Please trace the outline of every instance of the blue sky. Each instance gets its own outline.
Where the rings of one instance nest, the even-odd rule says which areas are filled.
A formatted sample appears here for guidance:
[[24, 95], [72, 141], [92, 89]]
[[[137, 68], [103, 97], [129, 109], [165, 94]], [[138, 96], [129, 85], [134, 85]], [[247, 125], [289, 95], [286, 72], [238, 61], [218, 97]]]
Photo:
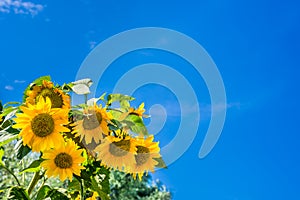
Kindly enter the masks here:
[[[189, 80], [197, 95], [202, 116], [197, 134], [188, 150], [166, 170], [160, 170], [154, 174], [154, 178], [158, 178], [164, 182], [171, 191], [175, 200], [187, 199], [246, 200], [257, 199], [300, 199], [300, 170], [299, 101], [299, 90], [300, 38], [300, 4], [295, 1], [233, 1], [190, 1], [96, 1], [88, 0], [72, 1], [44, 0], [40, 1], [0, 0], [0, 64], [1, 68], [0, 87], [0, 98], [3, 102], [21, 100], [22, 92], [28, 83], [38, 77], [44, 75], [51, 75], [54, 81], [60, 83], [74, 81], [81, 64], [86, 57], [99, 43], [116, 34], [130, 29], [144, 27], [161, 27], [175, 30], [188, 35], [204, 47], [216, 64], [224, 81], [227, 98], [227, 116], [222, 134], [217, 144], [207, 157], [199, 160], [198, 153], [209, 124], [210, 114], [210, 100], [208, 90], [200, 75], [195, 73], [192, 67], [178, 56], [152, 49], [147, 49], [130, 53], [121, 57], [112, 64], [103, 75], [97, 90], [97, 94], [107, 91], [111, 92], [115, 83], [120, 77], [134, 66], [152, 62], [161, 63], [170, 66], [179, 71]], [[185, 107], [184, 112], [180, 111], [177, 97], [168, 88], [153, 84], [140, 87], [134, 94], [137, 104], [144, 101], [147, 109], [156, 104], [161, 104], [167, 113], [166, 122], [161, 131], [155, 135], [163, 147], [175, 136], [180, 122], [180, 117], [192, 113], [193, 107]], [[162, 114], [153, 112], [152, 118], [159, 118]], [[187, 135], [191, 131], [186, 127]]]

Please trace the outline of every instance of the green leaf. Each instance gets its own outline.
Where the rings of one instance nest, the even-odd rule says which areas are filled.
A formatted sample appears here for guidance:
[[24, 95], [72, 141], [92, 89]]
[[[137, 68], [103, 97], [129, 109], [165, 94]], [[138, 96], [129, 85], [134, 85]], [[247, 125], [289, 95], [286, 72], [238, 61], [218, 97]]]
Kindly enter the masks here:
[[5, 165], [2, 160], [3, 154], [4, 156], [4, 151], [3, 147], [1, 147], [0, 152], [0, 165], [4, 166]]
[[36, 79], [31, 83], [38, 85], [42, 85], [42, 83], [44, 80], [49, 81], [51, 81], [51, 78], [48, 74], [47, 76], [43, 76]]
[[163, 168], [167, 169], [167, 167], [163, 159], [161, 158], [163, 157], [158, 157], [160, 158], [152, 158], [158, 162], [158, 163], [155, 167], [159, 168]]
[[51, 189], [46, 196], [46, 198], [49, 197], [52, 199], [50, 200], [69, 200], [69, 198], [64, 194], [58, 190], [56, 189]]
[[142, 119], [140, 116], [133, 114], [129, 114], [123, 122], [126, 123], [130, 130], [140, 135], [147, 136], [145, 135], [149, 135], [148, 134], [147, 128], [146, 128]]
[[36, 160], [32, 162], [29, 166], [21, 171], [20, 170], [20, 174], [27, 172], [36, 172], [40, 170], [40, 164], [45, 160], [43, 159], [38, 159], [40, 160]]
[[106, 168], [102, 166], [99, 171], [98, 173], [101, 178], [102, 178], [101, 183], [101, 189], [104, 193], [109, 194], [110, 192], [110, 185], [109, 181], [110, 177], [110, 170], [109, 170]]
[[20, 105], [20, 102], [8, 102], [3, 105], [4, 108], [8, 107], [8, 105]]
[[21, 159], [28, 154], [31, 150], [27, 145], [25, 147], [23, 144], [22, 140], [20, 140], [16, 143], [15, 148], [15, 149], [17, 153], [17, 158], [20, 159]]
[[8, 190], [7, 197], [6, 195], [7, 200], [30, 200], [30, 199], [25, 189], [21, 187], [17, 186], [11, 188]]
[[6, 116], [4, 121], [8, 120], [9, 119], [13, 116], [14, 116], [14, 115], [18, 109], [19, 108], [15, 107], [10, 106], [5, 108], [4, 109], [1, 115], [2, 116]]
[[18, 138], [18, 135], [12, 134], [5, 131], [0, 131], [0, 147], [9, 143], [14, 140]]
[[103, 191], [102, 190], [101, 184], [95, 179], [95, 176], [92, 176], [90, 177], [91, 181], [91, 189], [97, 192], [98, 194], [101, 198], [101, 200], [109, 200], [110, 198], [109, 199], [109, 194], [108, 194]]
[[119, 102], [121, 106], [123, 108], [122, 106], [124, 106], [124, 108], [126, 108], [130, 107], [129, 101], [135, 100], [133, 99], [135, 98], [127, 95], [119, 94], [111, 94], [107, 96], [107, 105], [110, 105], [114, 102]]
[[75, 179], [72, 179], [72, 181], [68, 183], [68, 188], [72, 191], [80, 191], [81, 189], [80, 183], [77, 178], [73, 178]]
[[37, 196], [35, 200], [44, 200], [48, 194], [51, 189], [48, 185], [43, 185], [45, 186], [41, 186], [43, 187], [38, 191]]

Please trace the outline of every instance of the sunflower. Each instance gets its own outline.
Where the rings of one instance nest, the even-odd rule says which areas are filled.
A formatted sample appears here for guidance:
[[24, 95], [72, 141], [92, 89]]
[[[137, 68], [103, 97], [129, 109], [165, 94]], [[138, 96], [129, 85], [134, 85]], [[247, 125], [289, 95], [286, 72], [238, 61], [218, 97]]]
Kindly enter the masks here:
[[85, 160], [84, 156], [83, 158], [82, 156], [83, 150], [81, 149], [76, 149], [78, 148], [74, 141], [70, 140], [68, 140], [68, 141], [57, 146], [56, 148], [50, 149], [44, 152], [42, 158], [46, 160], [41, 163], [41, 166], [46, 170], [46, 174], [48, 177], [55, 176], [59, 176], [60, 180], [63, 181], [67, 179], [68, 178], [71, 182], [72, 180], [73, 173], [79, 176], [80, 176], [80, 170], [85, 168], [81, 165]]
[[128, 113], [130, 114], [134, 114], [138, 116], [143, 117], [143, 114], [145, 111], [144, 107], [144, 103], [143, 103], [137, 108], [139, 109], [135, 109], [131, 107], [130, 106]]
[[52, 148], [59, 143], [61, 143], [64, 141], [63, 137], [59, 132], [69, 132], [69, 129], [61, 125], [68, 125], [68, 111], [64, 109], [51, 108], [51, 102], [49, 98], [43, 99], [45, 98], [40, 98], [36, 105], [28, 104], [28, 107], [22, 106], [20, 108], [23, 113], [16, 114], [17, 118], [13, 120], [17, 123], [12, 128], [18, 128], [22, 129], [19, 135], [22, 137], [24, 145], [28, 145], [33, 151], [37, 152]]
[[99, 107], [95, 104], [94, 106], [91, 106], [87, 108], [83, 111], [83, 119], [78, 121], [77, 121], [73, 124], [75, 127], [73, 131], [76, 135], [76, 136], [80, 136], [81, 140], [81, 142], [84, 138], [86, 144], [88, 144], [92, 143], [93, 138], [95, 143], [99, 143], [103, 138], [103, 134], [108, 136], [109, 131], [108, 124], [112, 118], [112, 116], [108, 111], [107, 113], [106, 108]]
[[101, 160], [101, 165], [108, 167], [106, 168], [111, 168], [125, 171], [127, 168], [131, 168], [135, 163], [135, 155], [136, 150], [135, 146], [134, 141], [130, 136], [126, 136], [125, 138], [119, 138], [112, 136], [107, 136], [103, 141], [95, 150], [98, 156], [97, 155], [97, 160]]
[[42, 85], [37, 85], [33, 86], [32, 90], [28, 90], [26, 94], [28, 97], [26, 98], [26, 102], [30, 104], [36, 104], [34, 103], [38, 102], [39, 98], [42, 97], [46, 98], [46, 97], [50, 98], [51, 102], [51, 107], [54, 108], [58, 108], [69, 109], [70, 107], [70, 97], [61, 90], [59, 88], [55, 88], [52, 82], [51, 81], [43, 80]]
[[144, 173], [149, 171], [154, 172], [154, 170], [155, 166], [159, 163], [153, 158], [159, 158], [162, 156], [158, 153], [160, 152], [159, 143], [157, 142], [153, 142], [154, 137], [152, 135], [147, 138], [146, 139], [142, 138], [135, 139], [136, 146], [135, 165], [133, 165], [133, 168], [129, 169], [127, 172], [132, 174], [134, 179], [138, 176], [140, 180], [141, 180]]

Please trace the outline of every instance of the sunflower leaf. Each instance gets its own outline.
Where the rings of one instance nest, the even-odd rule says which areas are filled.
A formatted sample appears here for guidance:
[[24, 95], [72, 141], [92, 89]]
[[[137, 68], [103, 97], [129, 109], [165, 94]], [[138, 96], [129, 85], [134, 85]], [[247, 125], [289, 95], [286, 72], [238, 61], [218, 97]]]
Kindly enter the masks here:
[[31, 150], [26, 144], [26, 146], [24, 145], [23, 144], [22, 140], [20, 140], [16, 143], [15, 148], [15, 149], [17, 153], [17, 158], [20, 159], [21, 159], [28, 154]]
[[8, 192], [6, 198], [8, 200], [14, 200], [19, 199], [26, 200], [30, 200], [29, 195], [28, 195], [26, 190], [24, 188], [17, 186], [13, 187], [11, 187]]
[[41, 190], [40, 188], [37, 194], [37, 196], [35, 200], [44, 200], [45, 198], [48, 194], [51, 189], [48, 185], [43, 185], [45, 186], [42, 186]]
[[4, 150], [2, 146], [0, 149], [0, 165], [4, 166], [5, 165], [3, 161], [2, 160], [3, 154], [4, 156]]
[[90, 177], [91, 181], [91, 189], [97, 192], [99, 196], [100, 196], [102, 200], [108, 200], [110, 199], [108, 193], [106, 193], [102, 190], [102, 186], [100, 182], [95, 179], [95, 176], [92, 176]]
[[9, 143], [14, 140], [18, 138], [18, 135], [12, 134], [5, 131], [0, 131], [0, 147]]
[[163, 168], [167, 169], [167, 167], [163, 159], [161, 158], [163, 157], [158, 157], [160, 158], [152, 158], [158, 162], [158, 163], [155, 167], [159, 168]]
[[40, 170], [40, 164], [45, 160], [43, 159], [38, 159], [40, 160], [36, 160], [31, 163], [28, 167], [19, 172], [19, 174], [22, 174], [28, 172], [36, 172]]
[[111, 105], [114, 102], [119, 102], [122, 108], [122, 106], [128, 107], [127, 106], [129, 105], [130, 107], [129, 101], [131, 101], [135, 99], [136, 98], [127, 95], [119, 94], [109, 94], [107, 97], [107, 105]]
[[48, 192], [46, 196], [46, 198], [48, 197], [52, 200], [69, 200], [69, 198], [64, 194], [58, 190], [56, 189], [52, 189], [49, 191]]
[[133, 114], [129, 114], [126, 118], [126, 119], [122, 121], [122, 122], [126, 123], [130, 130], [140, 135], [144, 135], [142, 136], [148, 135], [148, 132], [146, 126], [145, 126], [143, 121], [141, 117], [137, 115]]

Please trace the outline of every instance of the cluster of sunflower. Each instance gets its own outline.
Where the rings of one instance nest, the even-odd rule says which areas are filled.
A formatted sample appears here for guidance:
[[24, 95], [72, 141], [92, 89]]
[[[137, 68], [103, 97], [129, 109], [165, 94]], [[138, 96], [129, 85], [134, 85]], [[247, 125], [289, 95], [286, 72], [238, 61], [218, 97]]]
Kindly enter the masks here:
[[[24, 103], [19, 107], [14, 119], [13, 129], [19, 130], [18, 138], [21, 138], [21, 143], [31, 151], [40, 153], [39, 164], [46, 177], [58, 177], [62, 181], [72, 181], [72, 177], [84, 179], [87, 172], [93, 175], [98, 172], [90, 172], [104, 168], [108, 170], [118, 170], [130, 174], [135, 178], [141, 179], [145, 173], [152, 172], [163, 163], [160, 153], [159, 143], [153, 141], [155, 136], [147, 134], [147, 130], [143, 122], [143, 118], [148, 116], [144, 114], [145, 109], [143, 102], [136, 110], [130, 106], [130, 101], [134, 99], [129, 96], [118, 94], [103, 95], [99, 98], [93, 98], [83, 104], [75, 106], [71, 106], [69, 92], [82, 93], [77, 91], [80, 85], [86, 87], [86, 82], [75, 82], [61, 86], [54, 84], [49, 77], [43, 77], [32, 83], [27, 89], [24, 94]], [[98, 195], [104, 199], [110, 195], [104, 197], [100, 191], [90, 186], [92, 193], [91, 199]], [[97, 103], [102, 100], [102, 104]], [[80, 195], [75, 198], [80, 199]]]

